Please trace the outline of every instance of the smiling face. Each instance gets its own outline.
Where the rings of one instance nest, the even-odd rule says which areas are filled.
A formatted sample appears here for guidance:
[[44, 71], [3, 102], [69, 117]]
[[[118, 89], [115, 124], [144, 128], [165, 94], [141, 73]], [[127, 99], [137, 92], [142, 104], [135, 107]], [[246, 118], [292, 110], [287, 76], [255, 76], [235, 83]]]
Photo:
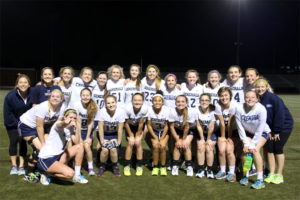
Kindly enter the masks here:
[[155, 68], [151, 68], [153, 67], [149, 68], [147, 72], [146, 73], [147, 77], [150, 81], [154, 81], [158, 74], [158, 73]]
[[111, 72], [111, 79], [114, 81], [118, 81], [120, 79], [121, 75], [120, 69], [116, 68], [113, 68]]
[[130, 77], [133, 79], [135, 79], [139, 76], [140, 72], [140, 71], [138, 66], [133, 66], [135, 65], [131, 66], [130, 71]]
[[245, 95], [245, 99], [246, 105], [250, 108], [254, 107], [257, 102], [258, 102], [258, 98], [255, 92], [256, 91], [248, 91]]
[[259, 77], [259, 74], [258, 76], [255, 70], [247, 70], [245, 74], [245, 79], [248, 84], [252, 85]]
[[115, 111], [117, 106], [117, 103], [115, 98], [111, 96], [110, 96], [106, 98], [105, 105], [106, 105], [106, 109], [111, 112]]
[[230, 69], [228, 71], [228, 78], [233, 82], [234, 82], [238, 81], [241, 76], [241, 73], [238, 67], [230, 67]]
[[268, 88], [267, 84], [263, 82], [259, 82], [255, 84], [255, 91], [261, 96], [265, 93]]
[[67, 83], [69, 83], [73, 77], [72, 70], [70, 69], [66, 69], [62, 72], [61, 76], [62, 80]]
[[228, 105], [230, 102], [231, 101], [230, 94], [228, 91], [226, 91], [222, 92], [219, 96], [219, 99], [222, 104], [224, 105]]
[[202, 95], [200, 98], [200, 107], [203, 109], [207, 109], [209, 107], [211, 100], [209, 96], [207, 95]]
[[105, 74], [99, 74], [99, 76], [97, 78], [97, 82], [100, 87], [105, 87], [105, 86], [107, 82], [107, 75]]
[[175, 88], [176, 84], [176, 78], [173, 76], [169, 76], [166, 81], [167, 87], [169, 89], [173, 90]]
[[197, 74], [194, 72], [189, 72], [187, 76], [187, 81], [188, 85], [192, 86], [196, 84], [198, 80]]
[[162, 97], [158, 96], [155, 96], [152, 100], [153, 105], [154, 109], [158, 110], [162, 108], [163, 102], [163, 101]]
[[92, 78], [93, 74], [92, 70], [88, 69], [86, 69], [82, 72], [81, 79], [82, 79], [84, 83], [90, 83], [91, 82], [93, 77]]
[[80, 97], [81, 95], [81, 100], [82, 104], [88, 104], [90, 101], [92, 97], [91, 96], [91, 92], [87, 89], [83, 89], [81, 92]]
[[42, 81], [46, 84], [52, 83], [52, 81], [54, 77], [54, 76], [51, 69], [45, 69], [42, 73], [41, 77]]
[[220, 77], [218, 73], [211, 73], [208, 80], [212, 87], [216, 87], [219, 83], [220, 81]]
[[63, 95], [60, 90], [56, 89], [52, 91], [49, 98], [49, 101], [52, 106], [56, 107], [62, 103], [63, 101]]
[[187, 101], [186, 97], [182, 96], [178, 96], [176, 99], [176, 100], [175, 104], [177, 109], [180, 110], [182, 110], [187, 107]]
[[143, 96], [139, 94], [137, 94], [133, 96], [132, 100], [132, 104], [135, 109], [140, 109], [142, 106], [144, 102]]
[[65, 121], [76, 122], [77, 116], [77, 114], [75, 113], [71, 113], [66, 116], [64, 116], [64, 119]]
[[26, 92], [30, 86], [29, 82], [28, 81], [25, 77], [22, 77], [18, 80], [17, 84], [17, 88], [22, 92]]

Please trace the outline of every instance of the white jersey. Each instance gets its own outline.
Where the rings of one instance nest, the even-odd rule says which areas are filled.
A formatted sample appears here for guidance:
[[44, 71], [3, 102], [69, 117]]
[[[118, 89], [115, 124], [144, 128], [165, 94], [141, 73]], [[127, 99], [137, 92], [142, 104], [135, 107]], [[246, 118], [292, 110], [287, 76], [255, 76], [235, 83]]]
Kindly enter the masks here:
[[60, 86], [59, 84], [59, 88], [60, 87], [64, 97], [64, 101], [66, 104], [67, 105], [69, 104], [72, 92], [73, 88], [72, 90], [72, 86], [70, 86], [67, 88], [64, 86]]
[[71, 106], [73, 106], [74, 103], [81, 100], [80, 93], [82, 89], [88, 87], [92, 92], [95, 87], [96, 87], [97, 83], [95, 80], [92, 80], [90, 83], [86, 84], [84, 83], [82, 79], [78, 77], [74, 77], [72, 80], [72, 91], [71, 98], [69, 104]]
[[87, 113], [87, 109], [83, 107], [82, 102], [80, 101], [76, 102], [72, 105], [74, 106], [73, 108], [73, 110], [74, 108], [80, 117], [81, 123], [81, 130], [86, 130], [88, 129], [88, 125], [89, 121], [88, 123]]
[[112, 81], [114, 80], [109, 79], [107, 82], [106, 87], [108, 94], [115, 96], [117, 100], [117, 104], [118, 106], [123, 108], [124, 107], [125, 97], [125, 92], [124, 87], [125, 89], [124, 82], [125, 79], [120, 79], [116, 82]]
[[[258, 143], [263, 132], [268, 133], [272, 132], [266, 122], [267, 118], [267, 112], [265, 108], [262, 104], [256, 102], [255, 109], [247, 112], [245, 110], [244, 104], [242, 104], [238, 105], [236, 112], [236, 121], [238, 128], [239, 135], [244, 144], [244, 146], [249, 146], [250, 149], [254, 149], [257, 144]], [[253, 138], [250, 143], [246, 135], [246, 131], [255, 136]]]
[[178, 89], [175, 87], [174, 90], [170, 91], [165, 87], [162, 88], [164, 100], [164, 105], [170, 108], [174, 108], [176, 107], [175, 102], [176, 102], [176, 98], [178, 95], [182, 95], [182, 92]]
[[186, 83], [182, 83], [181, 86], [181, 91], [188, 99], [188, 107], [193, 108], [198, 107], [200, 104], [200, 97], [203, 92], [203, 90], [202, 85], [198, 84], [191, 89], [188, 88]]
[[38, 117], [44, 119], [44, 125], [49, 125], [54, 123], [59, 117], [63, 117], [64, 112], [66, 107], [65, 104], [62, 104], [60, 108], [59, 107], [56, 111], [52, 111], [49, 106], [48, 100], [47, 100], [33, 107], [22, 115], [20, 118], [20, 121], [26, 125], [32, 128], [36, 128], [36, 118]]
[[130, 125], [134, 126], [138, 126], [139, 122], [141, 119], [142, 118], [146, 119], [147, 118], [148, 110], [148, 105], [147, 107], [144, 103], [142, 106], [139, 112], [137, 113], [135, 113], [133, 108], [132, 104], [131, 104], [127, 106], [125, 110], [126, 114], [125, 119], [129, 119], [128, 122]]
[[[218, 103], [214, 106], [216, 107], [215, 110], [215, 115], [222, 115], [224, 119], [225, 126], [227, 127], [230, 115], [235, 115], [238, 104], [236, 103], [237, 102], [232, 100], [230, 103], [230, 105], [228, 109], [224, 109], [222, 105], [219, 104], [221, 103]], [[235, 120], [232, 120], [232, 122], [231, 126], [232, 130], [236, 130], [236, 125]]]
[[98, 110], [102, 109], [105, 105], [104, 95], [105, 89], [102, 89], [102, 91], [99, 87], [99, 85], [97, 85], [92, 92], [92, 98], [96, 103], [98, 106]]
[[95, 118], [96, 121], [100, 121], [104, 122], [104, 127], [103, 127], [105, 136], [107, 134], [112, 134], [117, 133], [118, 129], [118, 123], [122, 123], [125, 122], [125, 113], [123, 109], [118, 107], [117, 107], [115, 112], [113, 116], [111, 117], [107, 111], [107, 110], [105, 107], [101, 109], [99, 113], [98, 111], [97, 114]]
[[[176, 108], [172, 108], [171, 110], [170, 108], [170, 112], [168, 121], [170, 122], [174, 122], [174, 127], [177, 129], [182, 130], [185, 128], [181, 125], [183, 125], [183, 119], [184, 121], [183, 117], [185, 116], [179, 116], [176, 110]], [[185, 123], [189, 123], [191, 124], [195, 122], [194, 114], [193, 113], [189, 107], [188, 109], [188, 113], [187, 122]]]
[[199, 121], [202, 127], [203, 131], [204, 134], [208, 134], [208, 128], [209, 124], [213, 121], [216, 121], [215, 116], [215, 112], [213, 111], [211, 111], [207, 113], [206, 114], [201, 111], [200, 107], [197, 109], [198, 113], [197, 118]]
[[190, 123], [190, 131], [192, 129], [196, 129], [196, 121], [198, 118], [198, 108], [189, 108], [189, 115], [191, 115], [194, 119], [193, 123]]
[[216, 105], [218, 103], [219, 99], [218, 94], [218, 90], [221, 89], [219, 88], [223, 86], [222, 82], [221, 84], [218, 84], [220, 85], [214, 88], [211, 88], [207, 86], [205, 85], [207, 84], [203, 84], [203, 93], [207, 93], [210, 94], [211, 98], [211, 104]]
[[229, 87], [232, 91], [232, 96], [233, 100], [234, 100], [238, 103], [242, 103], [246, 102], [244, 100], [244, 78], [239, 78], [239, 79], [236, 83], [232, 84], [226, 79], [223, 81], [223, 85]]
[[133, 82], [132, 81], [128, 82], [125, 86], [125, 105], [127, 105], [131, 104], [132, 100], [132, 96], [136, 93], [142, 93], [142, 84], [141, 82], [139, 90], [136, 86], [136, 82]]
[[44, 145], [41, 149], [38, 156], [40, 158], [45, 159], [58, 155], [60, 155], [65, 151], [66, 145], [71, 138], [71, 134], [76, 132], [74, 127], [66, 128], [58, 128], [56, 124], [60, 122], [56, 122], [52, 127], [50, 131], [49, 135]]
[[148, 120], [151, 120], [151, 126], [155, 131], [159, 132], [163, 131], [165, 126], [165, 122], [168, 121], [170, 109], [165, 106], [162, 106], [160, 113], [156, 114], [153, 108], [154, 107], [149, 108], [148, 115]]
[[[144, 94], [144, 96], [145, 104], [149, 106], [150, 107], [152, 107], [152, 99], [153, 97], [156, 93], [157, 92], [156, 87], [155, 80], [152, 84], [148, 84], [147, 79], [148, 78], [144, 77], [141, 82], [142, 82], [142, 91]], [[158, 89], [162, 90], [162, 87], [163, 89], [165, 83], [164, 80], [161, 80], [160, 88]]]

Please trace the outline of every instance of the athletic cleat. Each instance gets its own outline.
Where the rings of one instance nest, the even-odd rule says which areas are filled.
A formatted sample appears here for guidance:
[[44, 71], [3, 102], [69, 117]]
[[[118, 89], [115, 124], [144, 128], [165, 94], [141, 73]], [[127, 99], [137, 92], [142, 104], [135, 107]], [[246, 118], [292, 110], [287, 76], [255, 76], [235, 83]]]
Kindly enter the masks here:
[[89, 168], [88, 171], [88, 175], [91, 176], [95, 176], [95, 173], [93, 168]]
[[203, 178], [205, 175], [205, 170], [201, 169], [200, 168], [196, 174], [196, 177], [199, 178]]
[[30, 183], [37, 183], [39, 180], [39, 178], [32, 172], [27, 175], [25, 175], [23, 180], [28, 181]]
[[143, 172], [143, 168], [140, 166], [139, 165], [136, 169], [136, 176], [142, 176]]
[[104, 173], [105, 172], [105, 168], [101, 166], [100, 165], [99, 170], [97, 174], [97, 177], [101, 177]]
[[25, 175], [25, 172], [24, 167], [19, 167], [18, 170], [18, 175]]
[[12, 166], [10, 171], [10, 175], [14, 175], [18, 174], [18, 171], [17, 166], [13, 165]]
[[225, 181], [231, 182], [235, 182], [236, 180], [236, 175], [234, 174], [228, 173], [225, 178]]
[[256, 169], [251, 169], [249, 172], [249, 177], [257, 175], [257, 173]]
[[40, 182], [41, 184], [46, 186], [50, 184], [51, 180], [51, 178], [46, 176], [47, 175], [42, 174], [40, 178]]
[[194, 175], [193, 168], [192, 166], [188, 166], [186, 169], [186, 172], [187, 176], [192, 177]]
[[221, 171], [221, 170], [216, 174], [215, 178], [219, 180], [224, 179], [226, 177], [226, 173]]
[[72, 179], [74, 183], [77, 183], [84, 184], [88, 183], [88, 180], [86, 179], [85, 178], [83, 175], [78, 175], [80, 176], [73, 176], [73, 179]]
[[263, 180], [258, 179], [254, 182], [255, 183], [250, 186], [255, 189], [260, 189], [265, 188], [265, 184], [264, 184]]
[[249, 181], [248, 182], [248, 177], [244, 177], [240, 180], [240, 184], [244, 186], [247, 186]]
[[34, 176], [38, 177], [38, 180], [40, 178], [41, 174], [41, 173], [37, 171], [33, 173], [36, 175]]
[[212, 179], [214, 179], [214, 175], [212, 170], [208, 169], [210, 170], [207, 170], [206, 174], [207, 178]]
[[113, 169], [113, 175], [116, 177], [120, 177], [121, 175], [120, 171], [118, 166], [114, 166]]
[[270, 183], [274, 180], [275, 176], [274, 174], [270, 173], [268, 175], [264, 180], [266, 183]]
[[153, 168], [152, 172], [152, 176], [158, 176], [159, 172], [159, 168], [155, 167], [156, 168]]
[[124, 175], [127, 176], [131, 176], [130, 166], [125, 166], [124, 169]]
[[272, 181], [271, 179], [271, 183], [276, 184], [280, 184], [284, 182], [283, 177], [278, 174], [275, 174], [274, 178], [273, 179]]
[[167, 168], [165, 167], [161, 167], [160, 170], [160, 175], [163, 176], [167, 176]]
[[172, 172], [171, 172], [173, 176], [178, 176], [179, 174], [179, 167], [177, 165], [173, 165], [172, 170]]

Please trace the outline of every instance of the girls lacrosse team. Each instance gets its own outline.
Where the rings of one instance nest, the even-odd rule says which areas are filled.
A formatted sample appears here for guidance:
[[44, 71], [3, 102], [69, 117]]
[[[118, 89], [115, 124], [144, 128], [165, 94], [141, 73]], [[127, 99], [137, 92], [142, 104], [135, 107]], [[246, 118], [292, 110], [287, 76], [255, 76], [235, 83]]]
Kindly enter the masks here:
[[[241, 170], [246, 155], [252, 155], [257, 173], [257, 180], [250, 186], [255, 189], [265, 188], [265, 182], [277, 184], [283, 183], [283, 175], [284, 159], [283, 148], [293, 128], [293, 118], [280, 98], [274, 94], [267, 80], [261, 77], [255, 68], [248, 68], [243, 79], [241, 67], [234, 65], [229, 67], [227, 76], [223, 82], [221, 74], [216, 70], [208, 71], [207, 82], [202, 85], [197, 70], [191, 69], [185, 73], [186, 82], [179, 84], [175, 74], [169, 72], [162, 81], [159, 68], [151, 63], [146, 69], [146, 77], [140, 80], [141, 66], [134, 64], [128, 69], [130, 77], [126, 79], [122, 67], [114, 64], [105, 71], [100, 71], [94, 81], [92, 67], [83, 67], [78, 78], [74, 76], [74, 70], [69, 65], [60, 69], [60, 77], [54, 78], [53, 70], [47, 66], [41, 73], [42, 84], [30, 89], [30, 79], [22, 73], [17, 79], [16, 88], [7, 95], [4, 104], [4, 121], [10, 140], [11, 174], [25, 175], [24, 180], [34, 183], [40, 180], [41, 184], [48, 185], [51, 180], [50, 176], [66, 179], [71, 179], [75, 182], [83, 184], [88, 183], [87, 179], [81, 175], [81, 166], [86, 169], [89, 176], [105, 177], [105, 171], [111, 168], [114, 176], [119, 177], [122, 173], [126, 176], [130, 176], [134, 166], [136, 176], [143, 176], [143, 159], [152, 159], [151, 176], [167, 176], [170, 168], [172, 176], [179, 176], [184, 170], [187, 177], [207, 178], [235, 182], [238, 178], [241, 185], [247, 186], [249, 178], [249, 172]], [[28, 166], [24, 172], [24, 158], [27, 152], [25, 142], [26, 140], [33, 150], [28, 161]], [[18, 140], [21, 146], [20, 151], [19, 168], [16, 160]], [[146, 154], [143, 146], [143, 138], [151, 150]], [[270, 174], [263, 174], [264, 167], [270, 169]], [[259, 151], [266, 148], [265, 158]], [[97, 144], [95, 155], [93, 151], [93, 143]], [[182, 161], [186, 168], [181, 170]], [[96, 155], [97, 164], [92, 161]], [[120, 165], [125, 167], [120, 172]], [[97, 165], [98, 171], [93, 170]]]

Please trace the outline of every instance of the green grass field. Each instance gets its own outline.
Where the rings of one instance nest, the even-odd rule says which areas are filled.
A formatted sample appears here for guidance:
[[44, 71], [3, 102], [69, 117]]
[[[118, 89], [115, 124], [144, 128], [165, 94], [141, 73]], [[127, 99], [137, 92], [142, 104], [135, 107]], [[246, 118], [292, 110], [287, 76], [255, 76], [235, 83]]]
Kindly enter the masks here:
[[[182, 170], [179, 177], [174, 177], [169, 174], [167, 177], [152, 177], [150, 170], [144, 167], [144, 175], [137, 178], [134, 174], [130, 177], [121, 176], [120, 178], [115, 178], [112, 173], [107, 171], [102, 178], [94, 177], [87, 177], [87, 171], [82, 170], [82, 173], [88, 178], [89, 182], [87, 185], [73, 184], [68, 181], [64, 182], [59, 180], [55, 181], [48, 186], [44, 186], [39, 183], [35, 184], [24, 182], [22, 177], [15, 175], [13, 176], [9, 175], [10, 167], [8, 148], [9, 140], [3, 122], [3, 104], [4, 98], [7, 92], [2, 90], [0, 93], [0, 173], [0, 199], [7, 199], [78, 199], [168, 199], [182, 199], [186, 200], [197, 199], [241, 199], [245, 200], [250, 199], [286, 199], [293, 200], [300, 199], [300, 187], [298, 181], [300, 178], [300, 95], [281, 95], [285, 103], [291, 111], [295, 121], [295, 125], [294, 130], [285, 147], [286, 159], [286, 163], [284, 171], [284, 184], [278, 185], [266, 184], [266, 188], [261, 190], [256, 190], [250, 189], [250, 185], [246, 187], [241, 186], [238, 182], [232, 183], [227, 183], [223, 181], [203, 179], [197, 179], [194, 177], [187, 177]], [[255, 180], [257, 177], [251, 177], [250, 180]], [[122, 145], [125, 146], [125, 140]], [[149, 150], [145, 147], [148, 150], [147, 155], [149, 155]]]

